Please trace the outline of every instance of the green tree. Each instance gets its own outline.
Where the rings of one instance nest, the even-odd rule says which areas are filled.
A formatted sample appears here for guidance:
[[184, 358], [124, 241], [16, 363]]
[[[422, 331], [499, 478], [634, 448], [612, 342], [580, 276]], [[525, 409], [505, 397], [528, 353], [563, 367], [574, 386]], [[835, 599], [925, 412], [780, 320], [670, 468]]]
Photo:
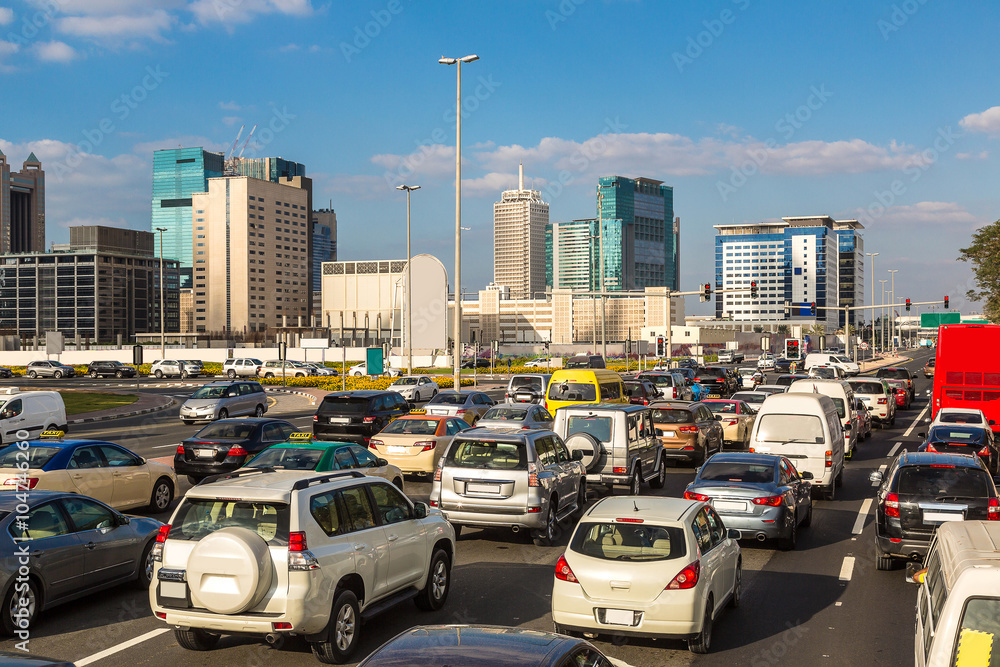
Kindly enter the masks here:
[[787, 324], [782, 324], [777, 327], [777, 333], [781, 335], [790, 336], [791, 332], [790, 328]]
[[959, 260], [972, 263], [976, 289], [969, 290], [965, 295], [969, 300], [982, 302], [984, 316], [992, 322], [1000, 321], [1000, 220], [979, 229], [973, 234], [971, 246], [960, 250]]

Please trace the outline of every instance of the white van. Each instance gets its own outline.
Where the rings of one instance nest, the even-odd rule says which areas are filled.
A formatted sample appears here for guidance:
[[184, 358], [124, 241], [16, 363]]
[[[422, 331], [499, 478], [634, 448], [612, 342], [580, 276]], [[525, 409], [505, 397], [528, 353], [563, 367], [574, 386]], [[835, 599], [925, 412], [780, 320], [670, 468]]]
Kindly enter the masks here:
[[860, 368], [858, 364], [851, 361], [847, 358], [839, 355], [823, 353], [811, 353], [806, 355], [803, 368], [807, 371], [814, 366], [833, 366], [841, 369], [844, 374], [848, 376], [857, 376], [860, 372]]
[[31, 438], [36, 438], [45, 430], [68, 431], [68, 423], [64, 403], [60, 394], [55, 391], [21, 391], [16, 387], [6, 387], [0, 390], [0, 442], [5, 444], [22, 439], [16, 434], [20, 431], [26, 431]]
[[782, 393], [770, 395], [760, 406], [750, 440], [750, 451], [784, 456], [791, 460], [799, 472], [808, 471], [813, 474], [813, 489], [822, 490], [827, 499], [833, 500], [836, 487], [842, 484], [845, 452], [843, 431], [839, 414], [833, 400], [824, 394]]
[[991, 521], [952, 521], [939, 525], [925, 561], [926, 569], [916, 573], [915, 580], [921, 584], [917, 595], [915, 640], [914, 645], [916, 667], [959, 664], [988, 665], [1000, 635], [1000, 523]]
[[857, 418], [855, 407], [855, 396], [851, 386], [846, 380], [818, 379], [799, 380], [792, 383], [788, 388], [788, 393], [816, 393], [828, 396], [833, 400], [842, 423], [846, 455], [848, 459], [852, 458], [853, 454], [857, 447], [859, 434], [856, 428]]

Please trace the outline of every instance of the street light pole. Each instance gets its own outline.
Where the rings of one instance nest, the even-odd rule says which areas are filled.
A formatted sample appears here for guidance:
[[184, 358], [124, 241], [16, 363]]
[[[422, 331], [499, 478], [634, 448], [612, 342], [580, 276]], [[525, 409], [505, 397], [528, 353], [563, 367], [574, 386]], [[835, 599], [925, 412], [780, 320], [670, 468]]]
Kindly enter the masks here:
[[455, 241], [456, 245], [455, 256], [455, 300], [453, 336], [453, 381], [455, 390], [461, 390], [460, 376], [461, 358], [461, 297], [460, 293], [461, 273], [461, 130], [462, 110], [461, 87], [461, 64], [473, 62], [480, 58], [473, 54], [458, 58], [451, 58], [441, 57], [438, 62], [447, 65], [457, 64], [457, 103], [456, 126], [456, 210]]
[[412, 343], [411, 339], [412, 329], [412, 305], [411, 300], [412, 296], [411, 283], [411, 229], [410, 206], [410, 195], [412, 191], [420, 189], [422, 186], [398, 185], [396, 190], [406, 190], [407, 214], [407, 230], [406, 241], [407, 251], [406, 274], [405, 278], [406, 284], [405, 309], [406, 310], [405, 329], [405, 336], [407, 344], [407, 355], [408, 359], [407, 368], [407, 374], [412, 375]]
[[886, 319], [885, 310], [885, 284], [887, 281], [883, 279], [878, 281], [881, 283], [882, 291], [882, 299], [880, 307], [880, 314], [881, 318], [880, 327], [881, 347], [883, 352], [885, 351], [885, 317]]
[[599, 271], [601, 296], [601, 325], [602, 347], [602, 358], [607, 359], [606, 348], [606, 296], [603, 294], [605, 290], [603, 242], [603, 228], [602, 203], [603, 195], [599, 189], [598, 194], [599, 222], [598, 235], [599, 261], [600, 267]]
[[[875, 260], [874, 259], [879, 253], [864, 253], [870, 258], [871, 278], [871, 305], [874, 306], [874, 264]], [[871, 333], [871, 339], [872, 357], [874, 357], [875, 343], [874, 320], [874, 309], [872, 310]]]
[[[894, 307], [895, 302], [894, 281], [895, 274], [899, 270], [888, 270], [891, 275], [890, 305], [889, 307], [891, 311]], [[895, 350], [895, 332], [896, 330], [895, 315], [890, 311], [890, 342]]]
[[164, 264], [163, 241], [163, 234], [168, 228], [157, 227], [156, 230], [160, 235], [160, 322], [161, 344], [161, 359], [165, 359], [165, 314], [166, 316], [164, 293], [165, 295], [164, 284]]

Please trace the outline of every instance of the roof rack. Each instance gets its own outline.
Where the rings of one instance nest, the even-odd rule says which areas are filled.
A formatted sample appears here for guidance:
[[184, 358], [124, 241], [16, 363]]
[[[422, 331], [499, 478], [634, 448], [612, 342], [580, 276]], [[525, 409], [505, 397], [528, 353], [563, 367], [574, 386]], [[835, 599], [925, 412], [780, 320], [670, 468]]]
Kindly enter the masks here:
[[249, 475], [256, 475], [266, 473], [272, 473], [278, 471], [274, 468], [270, 467], [252, 468], [251, 469], [219, 474], [203, 478], [198, 485], [212, 483], [217, 481], [233, 479]]
[[367, 476], [357, 470], [351, 470], [321, 476], [313, 478], [303, 479], [296, 482], [292, 485], [292, 490], [301, 490], [313, 485], [325, 483], [335, 479], [347, 477], [356, 478], [363, 478]]

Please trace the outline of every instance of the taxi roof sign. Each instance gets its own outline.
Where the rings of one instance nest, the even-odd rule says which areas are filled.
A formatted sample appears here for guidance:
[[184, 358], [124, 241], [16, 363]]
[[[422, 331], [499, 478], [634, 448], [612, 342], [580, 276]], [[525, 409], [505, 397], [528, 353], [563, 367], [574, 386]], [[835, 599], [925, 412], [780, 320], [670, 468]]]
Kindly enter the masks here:
[[65, 432], [60, 430], [50, 430], [48, 431], [43, 431], [39, 437], [45, 439], [56, 439], [65, 437]]
[[313, 434], [308, 432], [297, 432], [291, 434], [288, 439], [290, 441], [313, 440]]

